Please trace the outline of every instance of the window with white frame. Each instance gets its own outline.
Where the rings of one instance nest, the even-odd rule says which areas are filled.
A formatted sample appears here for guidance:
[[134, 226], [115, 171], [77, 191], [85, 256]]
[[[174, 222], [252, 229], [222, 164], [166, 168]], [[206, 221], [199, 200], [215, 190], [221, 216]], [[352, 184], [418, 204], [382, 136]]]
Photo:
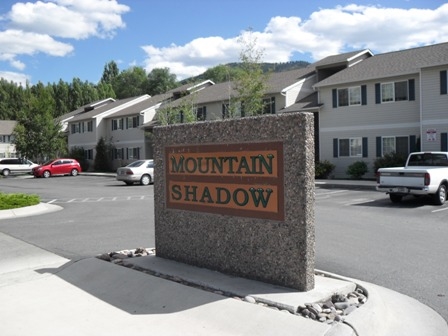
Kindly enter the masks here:
[[139, 122], [139, 116], [134, 116], [132, 117], [127, 117], [126, 120], [126, 128], [128, 129], [132, 128], [136, 128], [138, 127], [140, 123]]
[[140, 148], [138, 147], [134, 147], [136, 148], [128, 148], [127, 151], [127, 158], [130, 159], [140, 159]]
[[361, 157], [363, 152], [362, 145], [362, 139], [361, 137], [357, 137], [355, 138], [351, 138], [339, 139], [339, 156], [342, 157]]
[[381, 102], [385, 102], [402, 101], [408, 100], [408, 81], [401, 81], [399, 82], [381, 83]]
[[359, 86], [355, 86], [357, 87], [352, 87], [348, 88], [340, 89], [337, 90], [338, 98], [338, 106], [346, 106], [361, 105], [361, 87]]
[[121, 118], [117, 119], [112, 119], [112, 128], [113, 132], [115, 130], [122, 130], [123, 128], [123, 119]]
[[395, 153], [400, 154], [406, 156], [409, 154], [409, 137], [407, 136], [386, 136], [382, 137], [382, 155], [390, 154]]
[[349, 93], [349, 105], [352, 106], [357, 105], [361, 105], [361, 87], [359, 86], [355, 87], [350, 87], [348, 91]]

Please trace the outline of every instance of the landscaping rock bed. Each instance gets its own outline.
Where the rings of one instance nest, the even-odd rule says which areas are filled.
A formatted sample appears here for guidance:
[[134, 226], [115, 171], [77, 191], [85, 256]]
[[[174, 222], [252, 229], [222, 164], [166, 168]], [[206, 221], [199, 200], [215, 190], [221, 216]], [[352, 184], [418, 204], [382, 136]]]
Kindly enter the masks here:
[[[231, 297], [235, 299], [253, 304], [257, 304], [265, 307], [300, 316], [320, 322], [330, 324], [343, 322], [346, 316], [362, 306], [367, 300], [367, 294], [362, 288], [358, 287], [353, 291], [347, 294], [335, 294], [327, 300], [322, 302], [308, 303], [299, 307], [297, 311], [293, 312], [260, 302], [251, 296], [241, 297], [236, 296], [231, 293], [225, 293], [221, 291], [191, 283], [177, 277], [162, 274], [131, 265], [124, 265], [122, 261], [131, 258], [153, 255], [156, 253], [155, 248], [137, 248], [137, 249], [117, 251], [98, 255], [97, 258], [120, 265], [155, 276], [180, 283], [184, 285], [193, 287], [212, 292], [216, 294]], [[323, 274], [316, 274], [316, 276], [326, 276]]]

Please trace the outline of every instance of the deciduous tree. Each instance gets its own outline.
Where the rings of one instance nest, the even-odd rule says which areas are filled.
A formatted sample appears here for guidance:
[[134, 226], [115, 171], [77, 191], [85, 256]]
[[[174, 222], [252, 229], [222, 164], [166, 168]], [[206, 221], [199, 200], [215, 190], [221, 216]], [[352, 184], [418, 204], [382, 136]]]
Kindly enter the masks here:
[[253, 116], [262, 114], [264, 105], [263, 100], [266, 90], [267, 74], [264, 73], [261, 64], [264, 51], [257, 48], [257, 40], [253, 35], [252, 31], [248, 30], [241, 35], [239, 42], [242, 47], [240, 54], [240, 69], [234, 82], [234, 88], [237, 93], [233, 100], [233, 106], [229, 109], [234, 110], [240, 107], [241, 116]]
[[172, 89], [176, 88], [177, 84], [176, 79], [176, 75], [170, 73], [169, 68], [155, 68], [148, 74], [147, 79], [148, 79], [147, 86], [147, 93], [151, 95], [155, 95], [164, 93]]

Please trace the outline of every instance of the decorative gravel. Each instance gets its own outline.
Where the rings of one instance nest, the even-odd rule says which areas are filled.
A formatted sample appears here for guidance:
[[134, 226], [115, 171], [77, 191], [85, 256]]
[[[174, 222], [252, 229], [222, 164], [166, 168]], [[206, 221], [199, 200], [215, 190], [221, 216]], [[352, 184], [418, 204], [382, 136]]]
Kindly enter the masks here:
[[[256, 301], [252, 296], [238, 297], [232, 294], [198, 285], [173, 276], [163, 274], [132, 265], [124, 265], [123, 260], [131, 258], [146, 256], [151, 255], [155, 255], [155, 248], [137, 248], [137, 249], [117, 251], [98, 255], [97, 258], [120, 265], [155, 276], [186, 285], [215, 293], [215, 294], [227, 296], [239, 300], [296, 315], [323, 323], [331, 324], [345, 321], [345, 317], [366, 303], [368, 298], [364, 289], [357, 287], [354, 291], [347, 294], [335, 294], [329, 299], [323, 302], [306, 303], [305, 305], [299, 306], [297, 312], [292, 312], [288, 310]], [[319, 276], [326, 276], [323, 274], [315, 274]]]

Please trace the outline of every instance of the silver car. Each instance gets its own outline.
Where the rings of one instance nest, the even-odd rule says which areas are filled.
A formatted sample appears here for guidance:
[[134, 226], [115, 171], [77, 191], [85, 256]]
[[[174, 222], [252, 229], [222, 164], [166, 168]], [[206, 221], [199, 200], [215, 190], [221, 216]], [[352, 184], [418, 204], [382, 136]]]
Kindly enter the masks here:
[[151, 160], [139, 160], [135, 161], [124, 167], [118, 168], [116, 174], [116, 180], [125, 182], [128, 186], [138, 182], [142, 185], [148, 185], [153, 182], [154, 176], [154, 160], [150, 159]]

